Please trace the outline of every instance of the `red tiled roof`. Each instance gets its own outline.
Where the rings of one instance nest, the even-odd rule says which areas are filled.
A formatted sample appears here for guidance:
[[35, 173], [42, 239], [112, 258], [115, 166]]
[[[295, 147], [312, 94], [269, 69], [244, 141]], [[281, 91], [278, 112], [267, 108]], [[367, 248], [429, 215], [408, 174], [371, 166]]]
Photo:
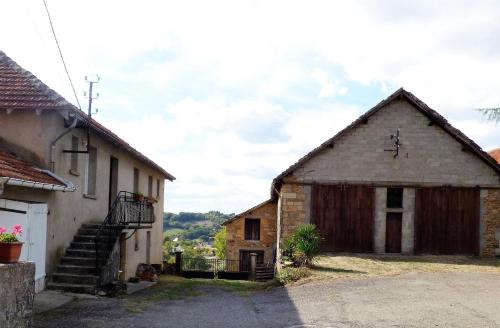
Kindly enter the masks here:
[[168, 179], [174, 181], [175, 177], [141, 153], [111, 131], [93, 119], [89, 119], [88, 115], [69, 102], [42, 82], [35, 76], [21, 67], [4, 53], [0, 50], [0, 108], [14, 110], [18, 109], [39, 110], [51, 110], [68, 109], [74, 112], [85, 124], [89, 124], [92, 130], [102, 137], [108, 140], [116, 146], [131, 154], [144, 163], [154, 168], [160, 172]]
[[500, 164], [500, 148], [496, 148], [498, 149], [494, 149], [488, 152], [488, 154], [492, 157]]
[[66, 187], [64, 183], [60, 181], [48, 174], [43, 172], [29, 164], [17, 158], [13, 154], [7, 153], [9, 152], [0, 151], [0, 178], [11, 178], [19, 180], [59, 186]]
[[0, 107], [8, 109], [54, 109], [66, 107], [70, 105], [63, 97], [59, 95], [42, 82], [31, 73], [23, 69], [2, 52], [0, 50]]

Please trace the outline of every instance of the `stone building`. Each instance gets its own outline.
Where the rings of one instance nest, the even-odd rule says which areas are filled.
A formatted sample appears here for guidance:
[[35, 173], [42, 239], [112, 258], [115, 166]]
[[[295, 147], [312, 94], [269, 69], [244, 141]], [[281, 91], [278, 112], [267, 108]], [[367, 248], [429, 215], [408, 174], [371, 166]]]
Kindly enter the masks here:
[[[42, 289], [46, 281], [50, 281], [53, 288], [65, 288], [74, 291], [89, 291], [99, 277], [95, 267], [97, 254], [94, 242], [96, 234], [115, 204], [121, 204], [117, 195], [123, 195], [125, 191], [146, 196], [150, 201], [140, 201], [130, 196], [127, 201], [130, 206], [126, 223], [122, 225], [121, 235], [114, 248], [119, 263], [113, 275], [121, 271], [120, 278], [125, 280], [134, 276], [139, 263], [161, 264], [162, 260], [164, 189], [166, 180], [173, 181], [174, 177], [108, 129], [74, 106], [0, 51], [0, 227], [23, 219], [31, 230], [22, 237], [32, 239], [23, 246], [26, 256], [35, 254], [35, 258], [25, 258], [37, 262], [38, 289]], [[132, 223], [134, 215], [141, 218], [143, 224]], [[144, 221], [146, 217], [151, 221], [156, 216], [155, 223]]]
[[299, 160], [272, 181], [271, 200], [276, 202], [277, 240], [281, 242], [303, 223], [315, 223], [323, 238], [322, 250], [336, 252], [426, 254], [477, 254], [492, 256], [497, 245], [495, 234], [500, 228], [500, 165], [475, 143], [454, 127], [444, 118], [412, 94], [400, 89], [368, 111], [347, 127]]
[[276, 216], [277, 212], [276, 207], [276, 202], [272, 200], [268, 200], [246, 211], [235, 216], [224, 223], [227, 231], [227, 258], [246, 262], [250, 253], [257, 253], [257, 262], [266, 263], [274, 263], [276, 248]]

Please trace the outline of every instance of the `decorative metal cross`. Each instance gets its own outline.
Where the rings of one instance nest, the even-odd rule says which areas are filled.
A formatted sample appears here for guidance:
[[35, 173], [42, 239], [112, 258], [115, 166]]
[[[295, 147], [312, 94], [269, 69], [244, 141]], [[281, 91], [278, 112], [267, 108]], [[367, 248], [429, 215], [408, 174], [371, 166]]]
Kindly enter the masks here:
[[394, 149], [386, 149], [383, 151], [388, 151], [393, 152], [395, 153], [393, 157], [396, 158], [399, 154], [399, 149], [402, 144], [400, 142], [400, 129], [398, 128], [395, 134], [391, 134], [390, 137], [391, 140], [395, 140], [394, 141], [393, 145]]

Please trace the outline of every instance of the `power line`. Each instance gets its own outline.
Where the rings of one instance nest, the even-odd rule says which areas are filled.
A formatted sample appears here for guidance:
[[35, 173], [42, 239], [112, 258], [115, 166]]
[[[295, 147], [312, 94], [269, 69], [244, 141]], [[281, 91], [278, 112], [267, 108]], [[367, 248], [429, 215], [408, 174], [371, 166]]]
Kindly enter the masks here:
[[55, 31], [53, 25], [49, 11], [46, 1], [47, 0], [42, 0], [44, 4], [48, 18], [53, 35], [55, 42], [57, 46], [62, 63], [69, 81], [77, 103], [80, 110], [81, 110], [81, 106], [74, 86], [68, 70], [61, 50]]

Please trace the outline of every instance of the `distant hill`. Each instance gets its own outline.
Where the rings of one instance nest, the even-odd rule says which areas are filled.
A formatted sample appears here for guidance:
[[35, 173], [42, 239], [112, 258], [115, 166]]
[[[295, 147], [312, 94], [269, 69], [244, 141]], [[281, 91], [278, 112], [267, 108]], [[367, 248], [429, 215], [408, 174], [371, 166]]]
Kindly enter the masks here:
[[210, 211], [206, 213], [182, 212], [177, 214], [166, 212], [163, 217], [163, 221], [164, 237], [173, 238], [177, 237], [190, 240], [198, 240], [209, 241], [221, 227], [222, 223], [235, 215], [233, 214], [225, 214], [218, 211]]

